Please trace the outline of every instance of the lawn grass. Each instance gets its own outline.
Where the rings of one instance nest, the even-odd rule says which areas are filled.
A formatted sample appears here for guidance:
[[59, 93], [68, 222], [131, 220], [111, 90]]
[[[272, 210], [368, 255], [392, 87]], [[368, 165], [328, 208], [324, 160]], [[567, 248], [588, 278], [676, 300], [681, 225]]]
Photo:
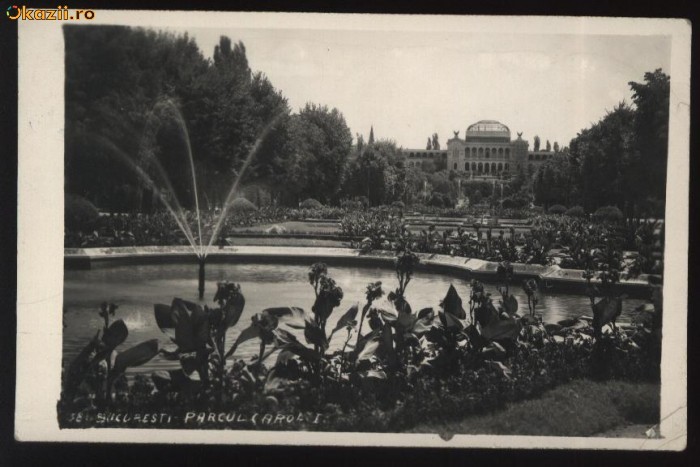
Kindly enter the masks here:
[[593, 436], [615, 429], [635, 424], [652, 426], [659, 422], [659, 413], [660, 385], [651, 383], [634, 383], [619, 381], [597, 382], [586, 380], [576, 380], [548, 391], [539, 398], [510, 404], [504, 409], [490, 414], [470, 417], [457, 422], [419, 425], [410, 431], [417, 433], [524, 435], [543, 436]]

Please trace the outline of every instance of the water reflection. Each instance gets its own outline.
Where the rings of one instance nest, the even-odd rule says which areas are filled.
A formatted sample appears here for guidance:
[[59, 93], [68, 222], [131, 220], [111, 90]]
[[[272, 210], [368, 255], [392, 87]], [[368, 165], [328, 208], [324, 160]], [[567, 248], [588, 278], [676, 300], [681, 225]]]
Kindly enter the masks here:
[[[118, 304], [117, 317], [125, 320], [130, 333], [124, 348], [147, 339], [158, 338], [164, 346], [172, 343], [159, 329], [153, 315], [153, 304], [158, 303], [170, 303], [174, 297], [197, 301], [197, 268], [192, 264], [164, 265], [120, 266], [80, 271], [65, 271], [64, 288], [65, 321], [67, 326], [64, 331], [64, 357], [71, 360], [102, 325], [102, 319], [96, 314], [101, 302], [106, 301]], [[226, 341], [231, 344], [241, 329], [248, 326], [252, 315], [266, 308], [277, 306], [298, 306], [310, 312], [314, 299], [314, 293], [308, 282], [308, 264], [299, 266], [285, 265], [247, 265], [209, 264], [207, 270], [206, 301], [211, 302], [218, 281], [228, 280], [240, 283], [246, 299], [246, 307], [238, 325], [229, 331]], [[328, 320], [327, 329], [332, 329], [340, 315], [356, 302], [363, 302], [366, 284], [380, 280], [386, 293], [398, 285], [394, 272], [388, 269], [359, 267], [329, 267], [329, 273], [343, 289], [344, 297], [340, 306]], [[415, 311], [425, 307], [438, 307], [450, 284], [453, 284], [467, 306], [470, 289], [468, 279], [417, 271], [407, 290], [407, 298]], [[583, 296], [548, 293], [541, 293], [537, 309], [546, 322], [555, 322], [562, 319], [582, 315], [591, 315], [589, 299]], [[134, 371], [148, 373], [156, 370], [176, 368], [178, 363], [157, 358]], [[258, 344], [252, 340], [242, 345], [236, 355], [247, 359], [257, 354]], [[522, 307], [527, 307], [527, 298], [518, 285], [510, 288]], [[622, 318], [643, 301], [638, 300], [625, 300]], [[331, 343], [332, 347], [341, 347], [346, 336], [344, 332], [338, 332]], [[499, 298], [495, 285], [486, 284], [487, 291]], [[298, 332], [300, 340], [304, 342], [303, 333]]]

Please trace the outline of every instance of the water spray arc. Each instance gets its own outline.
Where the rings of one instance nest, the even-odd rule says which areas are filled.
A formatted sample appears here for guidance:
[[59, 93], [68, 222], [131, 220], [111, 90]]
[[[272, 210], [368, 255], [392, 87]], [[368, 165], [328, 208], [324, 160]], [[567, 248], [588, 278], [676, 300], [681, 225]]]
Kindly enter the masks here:
[[[202, 218], [199, 203], [196, 172], [189, 134], [185, 121], [175, 102], [170, 99], [164, 99], [156, 104], [147, 116], [137, 161], [135, 161], [109, 141], [102, 141], [118, 158], [132, 170], [143, 185], [157, 195], [186, 238], [198, 263], [198, 290], [199, 300], [203, 299], [205, 289], [206, 269], [206, 261], [209, 250], [219, 234], [242, 179], [266, 137], [285, 112], [280, 110], [264, 127], [248, 153], [230, 188], [221, 211], [207, 241], [202, 234]], [[197, 227], [197, 236], [193, 233], [173, 185], [164, 168], [150, 145], [155, 141], [155, 137], [162, 125], [165, 115], [173, 118], [185, 144], [192, 186]]]

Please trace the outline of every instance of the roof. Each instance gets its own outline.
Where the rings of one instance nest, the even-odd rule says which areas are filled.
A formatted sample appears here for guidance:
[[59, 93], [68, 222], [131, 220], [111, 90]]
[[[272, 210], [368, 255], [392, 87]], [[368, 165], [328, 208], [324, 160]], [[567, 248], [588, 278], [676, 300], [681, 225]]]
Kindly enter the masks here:
[[481, 120], [467, 127], [467, 134], [474, 133], [489, 133], [506, 134], [510, 135], [510, 131], [507, 126], [497, 121], [493, 120]]

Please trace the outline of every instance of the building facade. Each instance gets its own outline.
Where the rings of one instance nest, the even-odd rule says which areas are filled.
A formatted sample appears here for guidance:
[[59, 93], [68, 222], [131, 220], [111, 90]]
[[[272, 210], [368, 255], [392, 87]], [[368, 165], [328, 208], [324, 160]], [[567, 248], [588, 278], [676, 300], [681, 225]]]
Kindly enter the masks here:
[[481, 120], [469, 126], [464, 139], [460, 138], [458, 131], [454, 132], [454, 137], [446, 142], [447, 148], [442, 150], [432, 149], [403, 149], [404, 162], [408, 167], [425, 168], [425, 162], [432, 161], [435, 167], [453, 170], [466, 178], [483, 180], [496, 179], [507, 179], [521, 169], [527, 174], [534, 174], [542, 163], [560, 154], [553, 151], [529, 151], [529, 141], [522, 139], [522, 133], [518, 133], [516, 139], [512, 139], [510, 130], [506, 125], [494, 120]]

